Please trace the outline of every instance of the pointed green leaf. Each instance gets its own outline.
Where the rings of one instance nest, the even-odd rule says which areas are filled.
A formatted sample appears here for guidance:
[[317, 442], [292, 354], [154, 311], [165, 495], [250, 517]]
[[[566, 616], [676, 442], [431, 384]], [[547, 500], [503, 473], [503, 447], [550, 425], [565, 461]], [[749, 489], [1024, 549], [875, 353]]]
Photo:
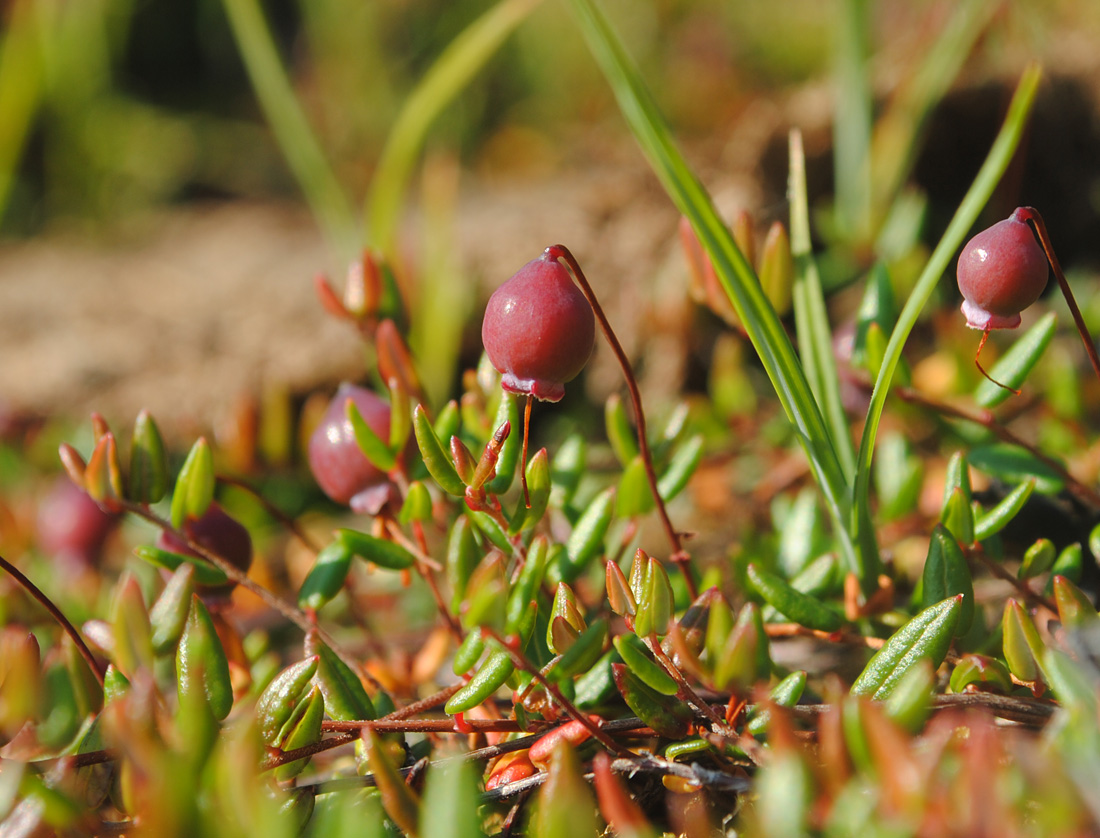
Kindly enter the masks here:
[[323, 696], [326, 713], [334, 720], [352, 721], [369, 720], [375, 718], [375, 709], [358, 675], [339, 658], [334, 651], [317, 636], [314, 631], [307, 635], [306, 655], [317, 655], [318, 665], [312, 680]]
[[1002, 624], [1003, 648], [1005, 659], [1011, 672], [1020, 680], [1028, 683], [1039, 682], [1042, 677], [1040, 662], [1043, 657], [1045, 647], [1030, 616], [1021, 604], [1011, 597], [1006, 602]]
[[267, 744], [275, 744], [277, 735], [290, 719], [300, 701], [304, 697], [319, 664], [319, 656], [313, 655], [284, 668], [262, 692], [256, 704], [255, 715], [262, 739]]
[[599, 834], [596, 815], [596, 805], [588, 785], [583, 778], [581, 768], [574, 750], [565, 739], [559, 739], [551, 755], [547, 780], [539, 791], [533, 823], [533, 838], [586, 838]]
[[676, 695], [680, 688], [675, 680], [652, 656], [643, 641], [633, 634], [624, 634], [614, 638], [613, 643], [623, 661], [638, 678], [648, 686], [659, 693], [669, 696]]
[[815, 598], [801, 593], [780, 577], [761, 568], [754, 563], [750, 563], [746, 569], [746, 576], [755, 591], [770, 605], [789, 620], [809, 628], [824, 631], [837, 631], [843, 623], [840, 616]]
[[154, 654], [149, 614], [146, 609], [141, 589], [136, 577], [128, 572], [118, 586], [112, 614], [112, 624], [114, 644], [113, 659], [120, 670], [132, 679], [138, 669], [153, 670]]
[[420, 522], [427, 522], [432, 520], [433, 508], [431, 496], [426, 486], [421, 481], [413, 481], [409, 485], [404, 502], [397, 518], [402, 525], [406, 525], [413, 521]]
[[363, 418], [354, 400], [348, 397], [345, 404], [345, 415], [351, 425], [357, 445], [366, 459], [377, 468], [385, 473], [393, 469], [396, 464], [396, 456], [393, 449], [375, 433]]
[[602, 553], [604, 548], [603, 541], [612, 518], [616, 490], [612, 487], [598, 493], [578, 520], [566, 544], [566, 560], [561, 569], [561, 579], [567, 582], [575, 580], [585, 568], [590, 561]]
[[572, 434], [563, 441], [553, 459], [550, 468], [552, 487], [551, 502], [557, 507], [566, 507], [571, 503], [577, 488], [584, 473], [587, 459], [587, 444], [580, 434]]
[[994, 658], [976, 654], [966, 654], [961, 658], [952, 671], [949, 687], [951, 692], [957, 694], [965, 691], [972, 686], [976, 689], [1006, 694], [1012, 692], [1013, 686], [1009, 671], [1002, 663]]
[[676, 447], [667, 467], [658, 480], [658, 493], [665, 502], [671, 501], [686, 487], [690, 479], [697, 469], [702, 460], [704, 448], [704, 438], [700, 433], [691, 437]]
[[334, 598], [342, 589], [349, 571], [353, 554], [341, 540], [335, 540], [319, 552], [314, 564], [299, 589], [297, 600], [300, 607], [317, 611]]
[[162, 655], [175, 647], [183, 632], [191, 606], [191, 599], [194, 592], [194, 565], [184, 562], [174, 573], [165, 586], [150, 612], [149, 618], [152, 631], [152, 644], [155, 654]]
[[973, 543], [975, 538], [973, 509], [963, 490], [955, 487], [949, 494], [942, 509], [940, 519], [942, 525], [960, 542], [968, 545]]
[[975, 540], [980, 541], [987, 539], [1001, 530], [1017, 515], [1027, 502], [1036, 487], [1037, 478], [1030, 478], [1019, 484], [992, 509], [984, 513], [975, 523], [974, 534]]
[[1097, 631], [1096, 627], [1100, 624], [1100, 617], [1094, 604], [1072, 581], [1061, 575], [1055, 575], [1053, 579], [1053, 590], [1060, 620], [1066, 628]]
[[416, 560], [412, 553], [400, 545], [393, 542], [351, 529], [337, 529], [335, 534], [337, 541], [353, 554], [382, 568], [393, 570], [401, 570], [411, 567]]
[[953, 536], [942, 524], [937, 524], [931, 537], [922, 577], [922, 597], [923, 607], [927, 608], [950, 597], [963, 594], [958, 616], [957, 632], [960, 636], [967, 632], [972, 622], [974, 613], [974, 593], [971, 573], [962, 550]]
[[[1017, 339], [1013, 345], [989, 370], [989, 374], [993, 379], [1009, 388], [1016, 389], [1020, 388], [1049, 345], [1056, 331], [1057, 320], [1056, 313], [1048, 312], [1024, 334]], [[985, 408], [992, 408], [1004, 402], [1012, 392], [983, 377], [975, 392], [975, 401]]]
[[[280, 739], [277, 746], [285, 751], [290, 751], [320, 742], [322, 735], [322, 723], [325, 711], [325, 702], [319, 687], [314, 686], [306, 698], [302, 700], [301, 707], [296, 713], [292, 725]], [[303, 771], [311, 758], [306, 757], [277, 767], [273, 773], [276, 782], [284, 782], [296, 776]]]
[[530, 507], [526, 506], [522, 498], [517, 501], [517, 511], [509, 528], [510, 535], [537, 526], [545, 514], [550, 499], [552, 488], [550, 477], [549, 459], [546, 448], [541, 448], [529, 461], [526, 468], [526, 475]]
[[514, 671], [514, 664], [509, 654], [502, 649], [490, 654], [474, 676], [457, 692], [448, 700], [444, 708], [445, 712], [452, 715], [469, 710], [489, 698], [501, 688]]
[[660, 736], [672, 739], [681, 739], [686, 736], [693, 718], [693, 713], [686, 703], [676, 698], [664, 695], [650, 688], [624, 664], [613, 664], [612, 668], [616, 684], [627, 705], [634, 713]]
[[622, 398], [618, 393], [614, 393], [606, 400], [604, 413], [606, 434], [612, 449], [621, 466], [626, 466], [639, 454], [635, 431], [627, 416]]
[[1020, 447], [1008, 444], [994, 444], [985, 446], [976, 446], [970, 450], [969, 458], [972, 465], [981, 471], [1006, 483], [1018, 484], [1032, 478], [1036, 481], [1035, 490], [1044, 494], [1056, 494], [1064, 488], [1064, 480], [1055, 470], [1031, 453]]
[[186, 520], [202, 518], [213, 499], [215, 486], [215, 478], [213, 456], [209, 445], [204, 437], [200, 437], [192, 447], [182, 467], [176, 482], [171, 504], [171, 520], [173, 527], [179, 529]]
[[413, 429], [423, 461], [432, 477], [443, 490], [450, 494], [460, 497], [464, 496], [466, 487], [458, 475], [449, 457], [444, 451], [426, 414], [422, 405], [417, 405], [413, 412]]
[[478, 838], [483, 835], [478, 802], [480, 791], [478, 780], [471, 762], [464, 760], [456, 760], [434, 766], [429, 770], [420, 811], [419, 828], [420, 835], [436, 838]]
[[182, 701], [185, 694], [199, 692], [204, 696], [215, 718], [220, 721], [228, 715], [234, 701], [227, 657], [209, 613], [197, 595], [193, 595], [187, 621], [177, 649], [176, 660], [177, 688]]
[[133, 551], [136, 556], [153, 565], [173, 572], [183, 565], [190, 565], [193, 569], [195, 583], [199, 585], [217, 586], [226, 584], [228, 577], [219, 569], [200, 557], [180, 554], [149, 545], [138, 545]]
[[467, 581], [482, 557], [477, 545], [470, 519], [464, 515], [458, 515], [452, 525], [448, 541], [446, 560], [446, 577], [451, 589], [451, 609], [454, 614], [458, 612], [465, 596]]
[[155, 422], [147, 410], [143, 410], [138, 414], [133, 431], [131, 444], [129, 477], [127, 491], [130, 500], [143, 504], [152, 504], [158, 502], [166, 493], [168, 485], [168, 474], [167, 459], [162, 438]]
[[639, 517], [653, 510], [655, 505], [644, 463], [639, 454], [627, 463], [618, 484], [616, 495], [615, 514], [621, 518]]
[[877, 700], [887, 699], [908, 671], [922, 659], [927, 659], [935, 669], [942, 663], [953, 640], [964, 596], [957, 595], [923, 610], [901, 627], [871, 659], [850, 690], [853, 695], [868, 695]]
[[1049, 539], [1041, 538], [1035, 541], [1025, 552], [1018, 574], [1019, 579], [1024, 580], [1032, 578], [1048, 571], [1053, 565], [1057, 557], [1057, 553], [1054, 545]]

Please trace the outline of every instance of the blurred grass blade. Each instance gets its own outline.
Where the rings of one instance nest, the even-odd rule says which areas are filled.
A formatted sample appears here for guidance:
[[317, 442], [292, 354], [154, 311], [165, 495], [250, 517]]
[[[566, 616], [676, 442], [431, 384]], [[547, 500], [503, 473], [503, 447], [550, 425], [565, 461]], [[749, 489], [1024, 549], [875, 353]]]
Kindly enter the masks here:
[[869, 502], [872, 457], [879, 424], [892, 378], [901, 358], [902, 349], [922, 310], [985, 205], [1016, 151], [1033, 104], [1042, 72], [1037, 65], [1030, 65], [1022, 76], [1008, 110], [1005, 121], [983, 165], [926, 265], [905, 305], [891, 334], [884, 358], [875, 383], [859, 449], [852, 503], [852, 529], [857, 541], [865, 537], [871, 525]]
[[871, 153], [873, 199], [872, 208], [878, 218], [886, 218], [916, 160], [918, 147], [923, 138], [924, 127], [931, 112], [943, 99], [999, 5], [991, 0], [965, 0], [956, 5], [948, 25], [925, 53], [920, 67], [903, 84], [876, 124], [872, 138]]
[[990, 368], [989, 375], [1004, 386], [999, 386], [991, 380], [983, 378], [975, 393], [975, 401], [983, 407], [992, 408], [1004, 402], [1010, 394], [1010, 390], [1004, 388], [1019, 389], [1051, 342], [1056, 330], [1056, 314], [1050, 311], [1016, 341], [1010, 349]]
[[[410, 94], [387, 139], [368, 195], [364, 214], [367, 222], [366, 238], [388, 256], [392, 256], [400, 206], [414, 167], [431, 124], [496, 52], [504, 41], [538, 4], [541, 0], [504, 0], [492, 7], [463, 31], [436, 60], [427, 74]], [[246, 0], [224, 0], [239, 3]]]
[[870, 152], [872, 121], [872, 98], [868, 70], [870, 1], [866, 0], [843, 0], [839, 14], [837, 37], [836, 74], [836, 112], [833, 129], [836, 207], [836, 222], [846, 240], [862, 240], [867, 238], [872, 223], [871, 208]]
[[5, 29], [0, 47], [0, 218], [2, 218], [10, 197], [25, 144], [42, 97], [42, 65], [38, 41], [42, 34], [39, 30], [35, 0], [18, 0], [8, 5], [5, 17]]
[[874, 582], [877, 557], [871, 556], [872, 568], [863, 567], [847, 534], [848, 486], [829, 433], [786, 332], [754, 274], [701, 184], [688, 168], [652, 98], [610, 26], [591, 0], [573, 0], [573, 6], [580, 26], [597, 61], [611, 85], [624, 116], [659, 179], [679, 211], [686, 216], [712, 262], [722, 286], [741, 319], [790, 421], [794, 424], [834, 523], [848, 569]]
[[350, 203], [312, 130], [279, 57], [259, 0], [221, 0], [228, 18], [243, 61], [263, 111], [283, 155], [304, 193], [313, 213], [330, 244], [341, 257], [350, 258], [356, 246], [354, 216]]
[[851, 433], [841, 400], [839, 380], [832, 344], [832, 334], [818, 272], [812, 252], [804, 154], [801, 133], [794, 129], [789, 136], [789, 181], [791, 252], [795, 262], [794, 303], [797, 334], [804, 369], [829, 430], [843, 474], [850, 475], [855, 472], [855, 453]]

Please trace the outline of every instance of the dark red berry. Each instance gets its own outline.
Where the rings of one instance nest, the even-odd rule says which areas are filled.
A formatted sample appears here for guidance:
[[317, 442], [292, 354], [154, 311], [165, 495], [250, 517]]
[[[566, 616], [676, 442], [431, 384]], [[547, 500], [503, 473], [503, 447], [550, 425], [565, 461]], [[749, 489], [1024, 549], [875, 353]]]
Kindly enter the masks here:
[[[247, 573], [251, 565], [253, 556], [252, 540], [247, 529], [227, 513], [216, 503], [211, 503], [202, 517], [185, 521], [181, 529], [189, 539], [224, 559], [243, 573]], [[161, 549], [179, 554], [203, 557], [170, 532], [161, 532], [156, 545]], [[204, 597], [228, 596], [236, 582], [218, 586], [199, 586], [199, 593]]]
[[595, 336], [595, 322], [592, 308], [563, 265], [546, 254], [528, 263], [494, 292], [488, 303], [482, 325], [482, 340], [490, 361], [502, 375], [502, 386], [506, 390], [548, 401], [558, 401], [564, 396], [564, 384], [574, 378], [584, 367], [593, 351]]
[[394, 497], [394, 487], [387, 475], [368, 460], [358, 446], [351, 423], [347, 416], [347, 399], [352, 400], [368, 426], [384, 441], [390, 438], [390, 406], [369, 390], [347, 383], [342, 383], [310, 438], [308, 449], [309, 465], [316, 481], [327, 496], [338, 503], [347, 504], [356, 512], [375, 515]]
[[61, 561], [85, 565], [97, 563], [102, 551], [105, 540], [118, 521], [118, 516], [104, 511], [85, 492], [65, 477], [58, 479], [53, 487], [38, 506], [36, 526], [39, 547], [46, 554]]
[[964, 298], [962, 310], [970, 327], [985, 330], [1017, 327], [1021, 322], [1020, 313], [1037, 300], [1045, 287], [1048, 276], [1048, 262], [1030, 227], [1026, 222], [1027, 210], [1019, 207], [1009, 218], [995, 224], [972, 238], [963, 249], [957, 268], [958, 286]]

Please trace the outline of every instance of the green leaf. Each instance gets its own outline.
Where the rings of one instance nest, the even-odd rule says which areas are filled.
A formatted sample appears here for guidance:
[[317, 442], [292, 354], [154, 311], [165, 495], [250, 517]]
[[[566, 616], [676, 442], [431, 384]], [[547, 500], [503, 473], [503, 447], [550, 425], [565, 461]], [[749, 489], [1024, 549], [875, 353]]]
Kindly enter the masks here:
[[[517, 511], [509, 528], [510, 535], [537, 526], [544, 516], [550, 500], [552, 489], [548, 456], [546, 448], [541, 448], [529, 461], [526, 468], [526, 477], [528, 488], [530, 506], [517, 507]], [[524, 504], [521, 497], [517, 504]]]
[[606, 434], [612, 449], [621, 466], [626, 467], [639, 453], [635, 431], [627, 416], [622, 398], [618, 393], [614, 393], [606, 400], [604, 413]]
[[204, 696], [214, 717], [219, 721], [225, 719], [232, 707], [233, 695], [227, 657], [209, 613], [197, 595], [193, 595], [189, 615], [176, 653], [176, 666], [177, 686], [182, 703], [185, 694], [199, 692]]
[[1021, 604], [1013, 598], [1006, 601], [1002, 624], [1003, 648], [1005, 659], [1011, 672], [1020, 680], [1029, 683], [1038, 682], [1042, 679], [1041, 662], [1043, 658], [1045, 647], [1030, 616]]
[[460, 759], [433, 766], [429, 769], [422, 803], [420, 807], [419, 834], [433, 838], [477, 838], [484, 835], [479, 814], [479, 784], [472, 763], [466, 760]]
[[942, 524], [937, 524], [931, 537], [922, 577], [922, 595], [923, 607], [927, 608], [950, 597], [963, 595], [958, 614], [957, 634], [962, 635], [969, 630], [974, 614], [974, 591], [970, 570], [962, 550], [952, 534]]
[[551, 503], [556, 507], [565, 508], [571, 503], [585, 470], [587, 456], [587, 444], [580, 434], [572, 434], [563, 441], [553, 458], [550, 468], [552, 486]]
[[778, 557], [778, 565], [788, 579], [796, 576], [810, 561], [815, 555], [818, 542], [823, 528], [818, 508], [816, 491], [808, 487], [799, 493], [794, 503], [790, 505], [777, 528], [779, 536]]
[[867, 278], [863, 296], [856, 317], [856, 329], [853, 341], [852, 358], [853, 366], [866, 369], [873, 375], [877, 372], [870, 357], [869, 330], [872, 325], [878, 325], [880, 335], [885, 336], [894, 326], [897, 316], [896, 302], [888, 269], [882, 262], [876, 262]]
[[1053, 590], [1059, 618], [1065, 627], [1069, 629], [1087, 629], [1095, 632], [1100, 624], [1100, 615], [1092, 602], [1072, 581], [1061, 575], [1055, 575], [1053, 579]]
[[975, 541], [974, 517], [974, 509], [961, 488], [956, 488], [951, 491], [946, 500], [941, 513], [939, 526], [943, 526], [961, 543], [969, 545]]
[[[1057, 320], [1056, 313], [1050, 311], [1016, 341], [1013, 345], [989, 370], [989, 376], [1007, 387], [1018, 390], [1044, 353], [1056, 333]], [[992, 408], [1004, 402], [1011, 393], [984, 377], [975, 392], [975, 401], [985, 408]]]
[[263, 742], [270, 745], [276, 744], [276, 739], [279, 733], [291, 718], [302, 697], [304, 697], [319, 664], [319, 656], [314, 655], [292, 664], [281, 671], [263, 691], [257, 701], [255, 715]]
[[578, 520], [566, 543], [566, 560], [561, 567], [561, 580], [571, 583], [584, 570], [588, 563], [604, 551], [604, 539], [612, 519], [616, 490], [612, 487], [598, 493]]
[[[805, 689], [807, 681], [807, 671], [798, 670], [787, 676], [774, 687], [769, 694], [770, 701], [781, 707], [789, 708], [797, 705]], [[771, 712], [760, 705], [755, 705], [748, 714], [746, 728], [747, 732], [756, 737], [764, 735], [767, 731], [771, 718]]]
[[152, 673], [154, 657], [150, 620], [137, 578], [131, 573], [127, 572], [119, 583], [112, 611], [112, 626], [114, 642], [113, 659], [120, 670], [132, 679], [139, 668]]
[[459, 477], [449, 456], [445, 453], [425, 412], [422, 405], [417, 405], [413, 412], [413, 427], [416, 440], [424, 463], [431, 475], [443, 490], [450, 494], [460, 497], [464, 497], [466, 486]]
[[467, 583], [474, 569], [482, 557], [476, 541], [470, 519], [464, 515], [458, 515], [452, 525], [448, 541], [446, 560], [446, 576], [451, 589], [451, 611], [457, 614], [465, 597]]
[[341, 660], [332, 649], [319, 639], [315, 631], [307, 635], [306, 655], [316, 655], [318, 659], [317, 668], [312, 680], [323, 696], [326, 712], [332, 719], [348, 721], [375, 719], [375, 709], [357, 674]]
[[1053, 542], [1045, 538], [1039, 538], [1025, 552], [1022, 562], [1017, 575], [1019, 579], [1024, 580], [1032, 578], [1048, 571], [1053, 565], [1057, 557], [1057, 553]]
[[223, 585], [227, 583], [228, 577], [219, 569], [200, 557], [180, 554], [147, 545], [138, 545], [133, 551], [136, 556], [153, 565], [173, 572], [183, 565], [191, 565], [194, 569], [194, 580], [196, 584], [212, 586]]
[[615, 514], [622, 519], [638, 517], [651, 511], [655, 505], [644, 463], [639, 454], [627, 463], [618, 484], [616, 495]]
[[974, 537], [976, 541], [983, 541], [1001, 531], [1022, 509], [1036, 487], [1037, 481], [1034, 477], [1018, 485], [993, 508], [982, 514], [975, 523], [974, 530]]
[[666, 468], [658, 480], [658, 493], [665, 502], [672, 501], [686, 486], [702, 460], [704, 448], [704, 437], [698, 433], [677, 446]]
[[396, 455], [393, 449], [375, 433], [363, 418], [361, 413], [353, 398], [347, 397], [345, 405], [345, 414], [352, 427], [357, 446], [367, 460], [381, 471], [388, 472], [396, 466]]
[[645, 684], [659, 693], [670, 696], [676, 695], [679, 690], [679, 685], [658, 662], [653, 659], [650, 652], [642, 641], [635, 635], [627, 633], [614, 638], [613, 643], [623, 661], [637, 677], [641, 679]]
[[590, 669], [603, 654], [608, 630], [608, 622], [604, 619], [598, 619], [583, 632], [562, 656], [558, 663], [551, 672], [551, 679], [560, 683]]
[[573, 748], [563, 739], [559, 739], [551, 755], [547, 779], [539, 793], [533, 823], [532, 838], [586, 838], [599, 834], [596, 816], [596, 805], [588, 785], [583, 778], [582, 771]]
[[1007, 694], [1012, 691], [1013, 686], [1009, 670], [999, 661], [984, 655], [968, 654], [963, 656], [953, 669], [949, 686], [951, 692], [957, 694], [964, 692], [968, 686], [974, 685], [980, 690]]
[[612, 668], [616, 684], [627, 705], [634, 713], [660, 736], [672, 739], [681, 739], [687, 735], [693, 715], [687, 704], [679, 699], [664, 695], [650, 688], [624, 664], [613, 664]]
[[908, 671], [920, 661], [927, 659], [935, 669], [943, 662], [954, 636], [964, 596], [957, 595], [923, 610], [901, 627], [871, 659], [850, 690], [853, 695], [868, 695], [877, 700], [887, 699]]
[[[298, 707], [285, 733], [281, 731], [277, 746], [286, 752], [320, 742], [322, 735], [322, 723], [325, 712], [325, 703], [321, 688], [314, 686]], [[273, 773], [274, 779], [278, 782], [284, 782], [298, 775], [310, 761], [310, 757], [306, 757], [278, 766]]]
[[445, 712], [452, 715], [469, 710], [489, 698], [504, 684], [514, 671], [514, 664], [508, 652], [499, 649], [491, 653], [470, 681], [466, 684], [448, 700], [444, 708]]
[[886, 716], [909, 732], [915, 734], [921, 729], [932, 709], [932, 696], [935, 679], [934, 669], [927, 659], [921, 659], [905, 673], [886, 700]]
[[349, 571], [353, 554], [343, 542], [336, 540], [321, 550], [299, 590], [297, 600], [300, 607], [317, 610], [321, 608], [335, 597], [342, 589]]
[[978, 446], [970, 450], [970, 462], [977, 469], [997, 479], [1007, 483], [1020, 483], [1035, 477], [1035, 490], [1043, 494], [1056, 494], [1064, 488], [1065, 482], [1058, 472], [1027, 450], [1010, 444], [993, 444], [985, 446]]
[[150, 612], [149, 618], [152, 631], [152, 645], [155, 653], [159, 655], [164, 654], [175, 647], [184, 629], [190, 609], [192, 595], [194, 591], [194, 566], [188, 563], [183, 563], [175, 571], [165, 586]]
[[430, 494], [426, 486], [421, 481], [413, 481], [409, 485], [405, 499], [399, 512], [398, 519], [402, 526], [414, 521], [419, 522], [428, 522], [432, 521], [433, 506]]
[[416, 561], [414, 555], [400, 545], [393, 542], [351, 529], [338, 529], [335, 534], [337, 540], [351, 553], [382, 568], [394, 570], [401, 570], [411, 567]]
[[166, 493], [168, 485], [167, 459], [162, 438], [155, 422], [148, 411], [142, 410], [135, 421], [131, 442], [129, 479], [127, 486], [127, 495], [131, 501], [143, 504], [152, 504], [158, 502]]
[[186, 520], [202, 518], [213, 499], [215, 487], [215, 476], [212, 452], [205, 438], [201, 436], [192, 447], [181, 469], [176, 482], [171, 504], [171, 520], [173, 527], [179, 529]]
[[839, 615], [816, 599], [798, 591], [780, 577], [761, 568], [751, 562], [746, 569], [746, 576], [753, 589], [770, 605], [789, 620], [809, 628], [829, 632], [838, 630], [844, 623]]

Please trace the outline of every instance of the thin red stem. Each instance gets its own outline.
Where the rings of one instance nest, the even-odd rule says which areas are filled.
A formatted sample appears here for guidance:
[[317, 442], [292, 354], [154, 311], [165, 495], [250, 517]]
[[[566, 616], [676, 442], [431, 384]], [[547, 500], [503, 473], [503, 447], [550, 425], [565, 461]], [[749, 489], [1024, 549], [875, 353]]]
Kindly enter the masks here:
[[7, 560], [0, 556], [0, 566], [6, 571], [35, 599], [46, 609], [71, 639], [88, 665], [100, 686], [104, 686], [104, 674], [94, 656], [75, 627], [53, 602], [26, 576]]
[[524, 498], [525, 508], [530, 509], [531, 508], [526, 472], [528, 455], [529, 433], [530, 420], [532, 408], [533, 396], [528, 394], [525, 401], [523, 433], [522, 442], [522, 452], [520, 472], [521, 482]]
[[562, 260], [568, 265], [592, 308], [598, 322], [623, 372], [631, 400], [636, 422], [639, 447], [647, 477], [657, 509], [672, 549], [671, 559], [679, 565], [684, 577], [691, 599], [698, 597], [698, 589], [689, 567], [689, 556], [683, 548], [679, 534], [674, 528], [658, 489], [656, 473], [647, 439], [645, 419], [640, 392], [630, 363], [608, 320], [579, 264], [567, 247], [558, 243], [547, 248], [546, 252], [549, 257]]
[[1031, 207], [1023, 207], [1017, 210], [1019, 217], [1030, 224], [1044, 252], [1072, 315], [1078, 331], [1084, 343], [1089, 359], [1098, 378], [1100, 378], [1100, 357], [1077, 304], [1055, 253], [1042, 217], [1038, 211]]
[[989, 328], [983, 331], [975, 357], [975, 365], [984, 377], [996, 385], [1018, 396], [1022, 393], [1020, 390], [1011, 387], [998, 381], [990, 376], [980, 363], [980, 354], [986, 343], [990, 333]]

